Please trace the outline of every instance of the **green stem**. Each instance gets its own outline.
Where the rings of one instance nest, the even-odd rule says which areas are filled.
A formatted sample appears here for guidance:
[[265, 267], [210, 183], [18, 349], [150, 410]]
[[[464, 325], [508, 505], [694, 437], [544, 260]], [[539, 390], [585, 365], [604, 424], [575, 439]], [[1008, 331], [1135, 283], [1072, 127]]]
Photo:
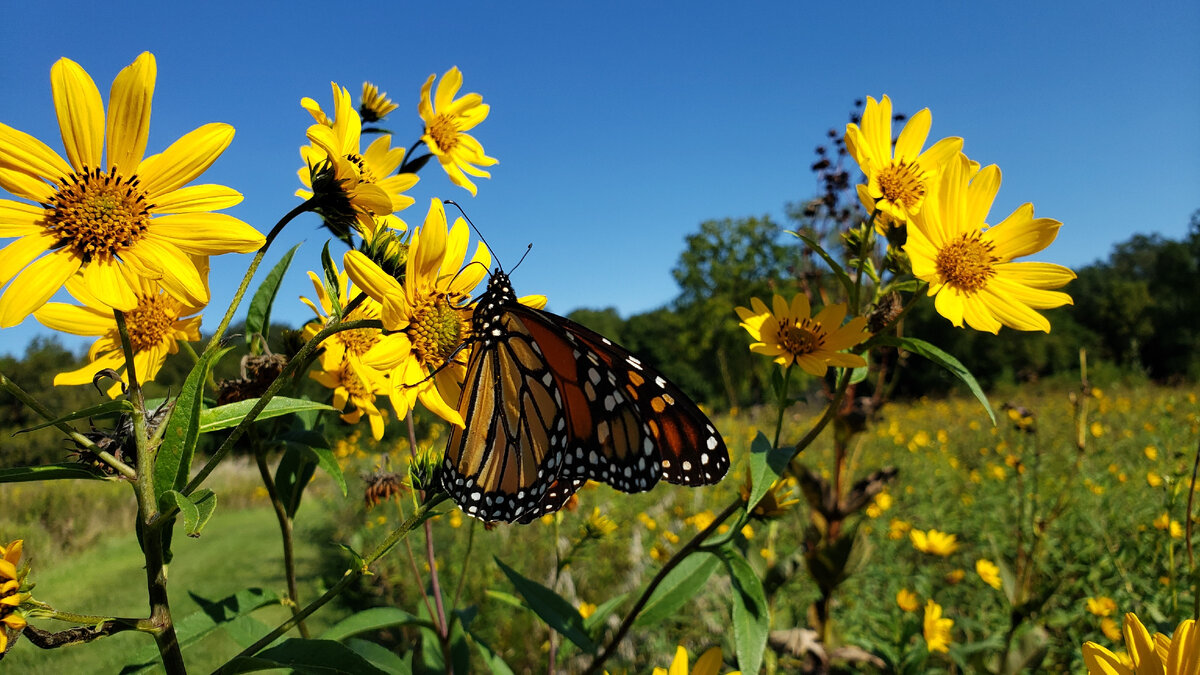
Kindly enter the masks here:
[[477, 520], [471, 517], [468, 538], [467, 549], [463, 559], [461, 574], [451, 604], [452, 608], [457, 607], [460, 598], [465, 584], [469, 568], [475, 535]]
[[784, 374], [784, 380], [782, 389], [779, 393], [779, 407], [772, 448], [778, 448], [782, 429], [783, 421], [788, 404], [788, 390], [794, 361], [786, 367]]
[[[65, 434], [74, 442], [85, 448], [117, 471], [124, 477], [132, 481], [137, 479], [137, 473], [134, 469], [107, 452], [101, 449], [90, 439], [77, 431], [66, 422], [59, 422], [53, 425]], [[35, 398], [26, 392], [18, 385], [0, 371], [0, 387], [48, 421], [58, 419], [59, 415], [55, 415], [48, 408]]]
[[274, 240], [288, 223], [297, 216], [310, 210], [316, 199], [315, 195], [294, 208], [278, 221], [266, 237], [263, 245], [256, 253], [227, 311], [218, 327], [207, 344], [203, 354], [206, 356], [218, 347], [221, 339], [229, 324], [257, 269]]
[[873, 225], [880, 211], [877, 207], [873, 212], [864, 226], [858, 253], [858, 263], [853, 296], [851, 299], [852, 303], [852, 316], [860, 315], [862, 282], [868, 251], [868, 243], [872, 241]]
[[[293, 523], [279, 494], [266, 460], [266, 449], [256, 442], [255, 458], [260, 474], [276, 515], [282, 538], [286, 581], [290, 603], [290, 608], [294, 616], [300, 609], [297, 585], [293, 538]], [[301, 636], [306, 639], [310, 637], [306, 624], [300, 619], [298, 626]]]
[[380, 320], [357, 320], [327, 326], [306, 343], [288, 363], [248, 413], [226, 438], [206, 463], [181, 492], [186, 496], [192, 494], [232, 449], [235, 444], [296, 370], [307, 363], [309, 357], [313, 355], [324, 339], [339, 332], [363, 328], [372, 328], [383, 329]]

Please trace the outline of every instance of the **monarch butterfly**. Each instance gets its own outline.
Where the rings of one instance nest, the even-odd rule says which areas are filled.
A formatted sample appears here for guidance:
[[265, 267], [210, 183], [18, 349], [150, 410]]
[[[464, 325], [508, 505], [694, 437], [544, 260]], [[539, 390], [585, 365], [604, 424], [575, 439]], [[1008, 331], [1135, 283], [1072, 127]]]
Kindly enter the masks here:
[[690, 486], [713, 485], [724, 477], [730, 464], [725, 443], [707, 417], [680, 389], [622, 347], [569, 319], [520, 304], [505, 272], [494, 272], [472, 315], [472, 348], [458, 409], [466, 427], [453, 427], [442, 468], [442, 486], [467, 513], [485, 521], [528, 522], [561, 508], [586, 480], [598, 480], [626, 493], [647, 491], [660, 480]]

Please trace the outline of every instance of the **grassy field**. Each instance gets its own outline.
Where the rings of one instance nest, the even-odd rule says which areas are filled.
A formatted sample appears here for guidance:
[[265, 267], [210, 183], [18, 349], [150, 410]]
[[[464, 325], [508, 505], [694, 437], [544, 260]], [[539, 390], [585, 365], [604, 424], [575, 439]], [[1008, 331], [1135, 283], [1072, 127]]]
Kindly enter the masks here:
[[[1163, 630], [1189, 615], [1196, 596], [1188, 580], [1182, 526], [1200, 427], [1196, 386], [1169, 388], [1112, 382], [1072, 402], [1072, 383], [1051, 383], [993, 393], [1000, 424], [993, 428], [976, 401], [963, 397], [892, 404], [853, 443], [851, 478], [884, 466], [896, 466], [900, 475], [857, 523], [864, 560], [837, 594], [832, 610], [839, 640], [897, 660], [923, 647], [920, 610], [908, 613], [896, 603], [898, 591], [913, 592], [921, 605], [934, 599], [954, 621], [950, 653], [932, 655], [927, 670], [955, 672], [997, 664], [1002, 654], [1043, 653], [1039, 672], [1079, 672], [1079, 646], [1087, 639], [1113, 646], [1105, 624], [1129, 610]], [[746, 476], [742, 464], [755, 433], [772, 429], [770, 410], [721, 415], [716, 421], [731, 449], [735, 467], [723, 484], [702, 491], [663, 485], [646, 494], [625, 496], [604, 487], [585, 487], [574, 510], [529, 526], [486, 530], [453, 509], [436, 518], [434, 529], [436, 558], [447, 597], [462, 584], [458, 608], [475, 608], [473, 630], [517, 671], [541, 672], [552, 647], [568, 672], [588, 663], [571, 645], [552, 640], [546, 625], [503, 601], [514, 589], [494, 560], [498, 559], [585, 609], [622, 593], [636, 594], [665, 559], [736, 495]], [[270, 512], [247, 495], [233, 508], [221, 508], [201, 539], [179, 541], [171, 571], [173, 607], [181, 616], [197, 608], [188, 590], [212, 600], [249, 586], [281, 590], [278, 534]], [[336, 448], [352, 486], [348, 500], [326, 490], [300, 512], [303, 597], [313, 597], [323, 556], [337, 555], [329, 539], [363, 550], [382, 538], [410, 506], [390, 502], [368, 511], [359, 499], [362, 473], [374, 470], [388, 454], [393, 471], [405, 465], [406, 442], [369, 443], [352, 436]], [[105, 536], [60, 558], [34, 558], [38, 597], [62, 609], [139, 614], [146, 606], [136, 544], [130, 536]], [[776, 520], [753, 522], [734, 537], [759, 577], [766, 579], [774, 631], [803, 627], [817, 592], [805, 569], [804, 542], [810, 524], [803, 498], [793, 484], [784, 491], [798, 501]], [[640, 672], [668, 664], [677, 644], [695, 655], [711, 644], [722, 645], [731, 668], [729, 577], [718, 571], [694, 600], [655, 626], [635, 627], [609, 671]], [[326, 625], [353, 608], [391, 604], [418, 613], [428, 575], [421, 537], [414, 537], [415, 562], [402, 544], [346, 597], [346, 604], [318, 613], [317, 622]], [[150, 641], [128, 634], [49, 655], [22, 643], [5, 662], [21, 672], [109, 671]], [[908, 532], [931, 528], [957, 535], [958, 548], [946, 556], [918, 552]], [[229, 639], [217, 635], [186, 653], [199, 673], [235, 650]], [[782, 442], [793, 442], [807, 430], [815, 409], [797, 405], [786, 417]], [[831, 458], [828, 436], [798, 459], [804, 465], [828, 477]], [[1036, 433], [1020, 432], [1000, 408], [1005, 402], [1032, 411]], [[617, 529], [597, 540], [581, 537], [583, 523], [599, 514], [612, 519]], [[985, 583], [975, 569], [980, 558], [994, 562], [1005, 578], [1000, 590]], [[1088, 598], [1111, 597], [1116, 608], [1107, 617], [1088, 611]], [[402, 651], [415, 635], [397, 633], [381, 636], [383, 644]], [[787, 673], [797, 662], [775, 653], [767, 664]], [[259, 616], [268, 625], [284, 616], [281, 607]], [[1075, 419], [1080, 400], [1088, 404], [1081, 428]], [[1023, 617], [1016, 627], [1009, 621], [1018, 603]], [[621, 609], [599, 623], [612, 629]], [[1076, 450], [1080, 427], [1085, 448]]]

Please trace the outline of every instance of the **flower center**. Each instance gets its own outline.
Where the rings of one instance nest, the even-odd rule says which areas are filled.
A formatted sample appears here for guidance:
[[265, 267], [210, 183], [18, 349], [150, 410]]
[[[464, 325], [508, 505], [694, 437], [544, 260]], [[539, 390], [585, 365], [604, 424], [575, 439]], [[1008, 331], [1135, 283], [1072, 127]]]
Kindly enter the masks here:
[[341, 386], [346, 389], [348, 395], [351, 399], [368, 400], [373, 400], [373, 393], [359, 377], [354, 372], [348, 361], [343, 361], [338, 372], [338, 378]]
[[433, 139], [438, 149], [442, 152], [450, 152], [459, 141], [459, 132], [457, 124], [451, 116], [444, 114], [438, 114], [429, 125], [427, 132], [429, 136]]
[[127, 178], [117, 175], [115, 169], [105, 174], [97, 168], [62, 179], [56, 194], [50, 203], [46, 204], [46, 234], [57, 238], [56, 247], [69, 247], [85, 264], [94, 260], [110, 261], [121, 252], [135, 243], [148, 229], [152, 205], [148, 203], [136, 177]]
[[994, 245], [981, 239], [979, 233], [964, 233], [958, 241], [953, 241], [942, 247], [936, 258], [936, 266], [940, 277], [947, 283], [966, 293], [972, 293], [985, 287], [988, 281], [995, 273], [994, 265], [1000, 260], [993, 254]]
[[416, 308], [413, 319], [408, 329], [413, 348], [421, 364], [427, 366], [436, 367], [441, 365], [463, 341], [465, 325], [462, 316], [462, 312], [451, 304], [445, 295], [438, 295], [433, 299], [422, 304]]
[[884, 199], [907, 208], [912, 208], [919, 205], [925, 195], [926, 190], [923, 173], [918, 164], [902, 161], [890, 165], [882, 170], [878, 176], [879, 187]]
[[360, 154], [348, 154], [343, 156], [354, 165], [358, 172], [361, 182], [365, 182], [375, 184], [377, 181], [376, 177], [366, 162], [364, 157]]
[[[369, 328], [361, 328], [341, 332], [337, 334], [338, 338], [342, 343], [348, 353], [360, 356], [364, 354], [379, 341], [381, 332], [377, 329]], [[357, 309], [346, 318], [347, 320], [372, 319], [378, 319], [377, 312], [369, 312], [362, 309]]]
[[826, 338], [824, 330], [809, 317], [796, 324], [792, 318], [780, 323], [778, 333], [778, 342], [788, 353], [799, 356], [816, 352], [824, 345]]
[[168, 311], [166, 296], [158, 295], [150, 297], [142, 297], [137, 308], [125, 313], [126, 324], [130, 339], [131, 346], [134, 352], [146, 351], [170, 335], [176, 317], [174, 313]]

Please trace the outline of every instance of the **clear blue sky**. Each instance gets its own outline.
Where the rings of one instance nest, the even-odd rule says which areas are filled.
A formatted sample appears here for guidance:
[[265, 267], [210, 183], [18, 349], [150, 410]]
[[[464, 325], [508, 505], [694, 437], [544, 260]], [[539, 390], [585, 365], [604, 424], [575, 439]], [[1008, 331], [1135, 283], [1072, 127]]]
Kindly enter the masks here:
[[[474, 199], [430, 166], [411, 194], [419, 201], [401, 216], [419, 224], [430, 196], [460, 200], [510, 267], [531, 241], [535, 247], [515, 279], [519, 292], [548, 294], [554, 311], [615, 305], [625, 316], [670, 302], [678, 291], [670, 274], [687, 236], [705, 219], [770, 214], [782, 222], [784, 202], [808, 198], [817, 190], [809, 166], [827, 128], [843, 126], [853, 99], [889, 93], [899, 111], [933, 110], [932, 138], [960, 135], [971, 158], [999, 165], [1005, 178], [993, 214], [1031, 200], [1038, 214], [1064, 221], [1059, 238], [1039, 259], [1077, 267], [1107, 256], [1113, 244], [1141, 231], [1179, 238], [1200, 197], [1200, 2], [881, 3], [475, 2], [349, 4], [343, 12], [330, 3], [21, 3], [7, 0], [0, 37], [0, 121], [38, 136], [61, 152], [49, 86], [49, 67], [62, 55], [82, 63], [106, 95], [113, 76], [145, 49], [157, 55], [158, 73], [149, 149], [153, 153], [200, 124], [223, 120], [238, 129], [233, 145], [200, 181], [231, 185], [245, 195], [244, 203], [229, 212], [265, 231], [291, 207], [308, 115], [297, 104], [304, 95], [329, 104], [331, 79], [357, 93], [363, 80], [375, 81], [402, 105], [387, 121], [403, 146], [419, 136], [418, 97], [424, 78], [457, 65], [465, 75], [465, 90], [482, 93], [493, 113], [474, 133], [499, 163]], [[293, 223], [267, 259], [268, 266], [294, 242], [306, 241], [280, 295], [275, 317], [298, 323], [310, 317], [296, 297], [311, 291], [303, 270], [315, 267], [324, 237], [313, 215]], [[214, 308], [228, 301], [251, 256], [214, 258]], [[50, 333], [31, 319], [0, 334], [0, 353], [20, 352], [31, 337]], [[67, 338], [73, 348], [90, 340]]]

